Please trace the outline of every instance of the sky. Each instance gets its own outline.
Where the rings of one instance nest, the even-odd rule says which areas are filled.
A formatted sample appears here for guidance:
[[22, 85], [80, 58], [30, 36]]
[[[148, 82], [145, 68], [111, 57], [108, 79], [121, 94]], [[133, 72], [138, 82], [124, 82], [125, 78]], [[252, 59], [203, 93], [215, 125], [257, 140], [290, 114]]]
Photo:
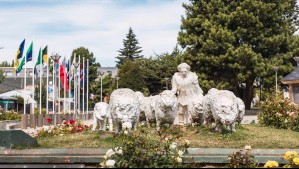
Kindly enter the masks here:
[[[120, 53], [116, 52], [123, 47], [123, 40], [131, 26], [143, 51], [142, 53], [145, 57], [156, 56], [154, 55], [172, 51], [177, 42], [177, 38], [181, 23], [181, 18], [185, 13], [182, 3], [188, 3], [188, 0], [0, 0], [0, 47], [4, 47], [0, 52], [0, 62], [7, 60], [11, 63], [15, 56], [18, 47], [24, 38], [26, 39], [25, 52], [33, 40], [34, 46], [34, 58], [37, 58], [39, 48], [43, 48], [48, 45], [48, 54], [57, 53], [62, 56], [69, 58], [73, 50], [81, 46], [89, 49], [94, 55], [96, 61], [100, 63], [102, 67], [114, 67], [116, 62], [115, 57]], [[32, 63], [27, 65], [30, 67]]]

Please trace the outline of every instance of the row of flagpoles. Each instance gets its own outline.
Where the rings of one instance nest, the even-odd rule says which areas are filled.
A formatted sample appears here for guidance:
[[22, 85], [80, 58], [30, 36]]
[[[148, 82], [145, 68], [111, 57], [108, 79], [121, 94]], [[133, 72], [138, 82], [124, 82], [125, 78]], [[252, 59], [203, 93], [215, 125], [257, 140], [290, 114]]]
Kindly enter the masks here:
[[[80, 64], [81, 60], [80, 55], [78, 63], [76, 61], [76, 53], [71, 63], [71, 57], [67, 62], [65, 56], [61, 64], [59, 61], [59, 57], [54, 61], [53, 59], [53, 72], [52, 70], [53, 78], [52, 82], [53, 90], [53, 95], [52, 99], [53, 111], [56, 115], [55, 104], [56, 106], [55, 97], [55, 93], [56, 79], [55, 75], [58, 69], [59, 80], [58, 85], [58, 109], [60, 113], [60, 100], [61, 102], [60, 93], [60, 83], [64, 84], [63, 85], [64, 93], [63, 112], [66, 113], [66, 92], [68, 92], [68, 107], [71, 112], [71, 100], [75, 101], [74, 102], [74, 113], [78, 114], [81, 110], [80, 105], [80, 97], [81, 83], [83, 88], [83, 99], [82, 103], [83, 107], [83, 114], [85, 114], [85, 97], [87, 104], [86, 108], [88, 112], [89, 90], [89, 83], [88, 78], [89, 74], [89, 60], [87, 59], [85, 64], [85, 58], [83, 58], [82, 70]], [[45, 66], [47, 68], [46, 85], [47, 89], [46, 96], [47, 99], [46, 104], [46, 110], [49, 115], [49, 107], [48, 103], [49, 95], [49, 73], [50, 61], [48, 57], [48, 45], [43, 50], [39, 49], [38, 59], [34, 64], [33, 49], [33, 41], [30, 45], [25, 55], [23, 57], [23, 53], [25, 46], [25, 38], [19, 46], [16, 55], [14, 62], [14, 67], [16, 75], [21, 72], [25, 65], [24, 82], [24, 89], [26, 92], [26, 78], [27, 72], [26, 67], [26, 63], [32, 61], [34, 65], [33, 66], [32, 86], [33, 90], [33, 100], [35, 93], [35, 83], [34, 85], [35, 74], [40, 77], [39, 108], [40, 114], [42, 110], [42, 78]], [[72, 79], [74, 81], [73, 98], [71, 92], [71, 83]], [[26, 105], [24, 99], [24, 114], [26, 114]], [[87, 91], [86, 96], [85, 93], [85, 83], [87, 83]], [[33, 111], [34, 109], [34, 103], [33, 105]]]

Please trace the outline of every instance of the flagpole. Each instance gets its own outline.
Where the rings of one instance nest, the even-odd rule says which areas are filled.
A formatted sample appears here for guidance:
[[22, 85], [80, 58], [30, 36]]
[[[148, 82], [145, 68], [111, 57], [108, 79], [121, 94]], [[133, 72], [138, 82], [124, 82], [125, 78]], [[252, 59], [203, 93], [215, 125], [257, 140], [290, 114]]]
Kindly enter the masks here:
[[81, 72], [81, 66], [80, 62], [81, 58], [79, 54], [79, 68], [78, 81], [77, 80], [78, 84], [77, 82], [78, 88], [78, 109], [80, 114], [81, 112], [81, 107], [80, 102], [81, 104], [80, 91], [80, 82], [81, 78], [80, 80]]
[[69, 98], [68, 96], [69, 100], [68, 98], [69, 102], [69, 112], [71, 112], [71, 98], [70, 100], [71, 92], [71, 80], [70, 76], [71, 72], [71, 65], [72, 63], [71, 58], [70, 56], [68, 67], [69, 65], [68, 69], [69, 67], [68, 73], [69, 87]]
[[[41, 53], [40, 58], [40, 110], [39, 108], [40, 112], [41, 115], [41, 111], [42, 107], [41, 109], [42, 103], [41, 105], [42, 99], [42, 79], [43, 71], [43, 67], [42, 56], [43, 58], [42, 54], [43, 53]], [[41, 50], [40, 48], [40, 53], [41, 51]]]
[[87, 59], [87, 115], [86, 119], [88, 120], [88, 111], [89, 101], [88, 103], [89, 99], [89, 59]]
[[[55, 76], [56, 66], [56, 62], [53, 60], [52, 59], [53, 63], [53, 70], [52, 74], [53, 78], [52, 76], [53, 80], [52, 78], [53, 93], [53, 94], [52, 98], [53, 96], [52, 101], [53, 101], [52, 104], [53, 113], [55, 114], [55, 105], [56, 107], [55, 100], [55, 85], [56, 87], [55, 80]], [[53, 53], [52, 55], [54, 55]]]
[[61, 81], [60, 74], [61, 72], [60, 67], [60, 65], [61, 67], [60, 62], [58, 62], [58, 67], [59, 71], [58, 75], [59, 73], [58, 78], [58, 84], [59, 82], [58, 87], [59, 85], [58, 90], [58, 103], [59, 101], [58, 108], [58, 114], [59, 114], [61, 110], [60, 107], [60, 103], [61, 99], [60, 96], [61, 98], [60, 94], [61, 84], [60, 86]]
[[[76, 100], [76, 81], [77, 69], [74, 64], [75, 70], [74, 71], [73, 77], [74, 79], [74, 90], [73, 94], [74, 102], [74, 113], [77, 114], [77, 110], [76, 107], [77, 109]], [[76, 64], [77, 64], [76, 61], [76, 53], [74, 53], [74, 61], [73, 61], [75, 65]]]
[[[27, 55], [26, 57], [27, 53], [26, 51], [25, 57], [25, 61], [24, 65], [25, 69], [24, 80], [24, 92], [26, 92], [26, 87], [27, 81], [26, 83], [27, 70], [26, 66], [28, 65], [26, 65], [27, 59]], [[24, 114], [26, 114], [26, 104], [25, 99], [23, 99], [24, 101], [23, 100], [24, 104]]]
[[[32, 80], [32, 84], [33, 88], [32, 86], [33, 94], [33, 100], [35, 100], [35, 78], [34, 80], [35, 76], [34, 78], [35, 74], [35, 69], [34, 71], [35, 67], [34, 57], [32, 56], [32, 62], [34, 66], [33, 66], [32, 70], [33, 70]], [[34, 102], [32, 105], [32, 114], [34, 114]], [[33, 55], [33, 51], [32, 50], [32, 55]]]
[[84, 105], [85, 101], [84, 97], [85, 99], [85, 90], [84, 92], [85, 88], [85, 59], [83, 56], [83, 102], [82, 100], [83, 106], [82, 104], [83, 108], [83, 114], [85, 114], [84, 106], [85, 107]]
[[[63, 66], [65, 66], [63, 72], [64, 70], [63, 74], [64, 72], [64, 103], [63, 110], [64, 108], [64, 113], [65, 115], [65, 110], [66, 104], [65, 106], [66, 100], [65, 102], [66, 96], [66, 83], [67, 85], [66, 78], [66, 65], [65, 67], [66, 63], [65, 62]], [[65, 61], [65, 56], [64, 58], [64, 63]]]
[[46, 80], [46, 114], [48, 114], [48, 109], [49, 103], [48, 105], [49, 99], [48, 101], [49, 96], [48, 94], [49, 90], [48, 89], [49, 85], [48, 87], [49, 83], [49, 64], [50, 66], [49, 56], [47, 56], [47, 73], [46, 77], [47, 75]]

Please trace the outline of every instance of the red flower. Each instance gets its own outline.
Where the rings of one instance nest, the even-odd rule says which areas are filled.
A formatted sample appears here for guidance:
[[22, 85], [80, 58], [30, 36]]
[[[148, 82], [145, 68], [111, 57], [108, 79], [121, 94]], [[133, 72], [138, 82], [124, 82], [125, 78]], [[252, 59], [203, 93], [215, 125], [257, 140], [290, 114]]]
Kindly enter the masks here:
[[52, 119], [50, 118], [46, 118], [46, 122], [50, 124], [52, 121]]
[[86, 125], [85, 124], [85, 128], [88, 129], [90, 127]]
[[82, 132], [83, 130], [84, 129], [80, 126], [77, 126], [76, 129], [78, 132]]
[[63, 123], [67, 128], [69, 126], [68, 122], [64, 121]]
[[70, 124], [73, 125], [75, 124], [75, 120], [70, 120]]

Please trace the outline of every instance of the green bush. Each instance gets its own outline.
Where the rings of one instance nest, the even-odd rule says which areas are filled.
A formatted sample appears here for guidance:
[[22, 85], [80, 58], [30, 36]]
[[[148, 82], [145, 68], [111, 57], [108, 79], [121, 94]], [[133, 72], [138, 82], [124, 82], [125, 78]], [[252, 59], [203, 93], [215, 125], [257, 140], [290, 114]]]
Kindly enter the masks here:
[[259, 113], [258, 118], [259, 123], [265, 126], [271, 126], [280, 129], [290, 129], [295, 131], [299, 131], [299, 116], [298, 111], [299, 113], [299, 107], [291, 101], [287, 99], [284, 99], [282, 95], [277, 94], [270, 97], [264, 101], [260, 103], [261, 112]]
[[122, 168], [181, 168], [190, 167], [192, 163], [188, 164], [184, 164], [183, 160], [183, 156], [190, 144], [188, 140], [182, 140], [179, 138], [173, 137], [169, 135], [163, 135], [159, 132], [159, 138], [153, 138], [152, 133], [142, 129], [140, 132], [129, 132], [125, 131], [124, 134], [118, 135], [114, 138], [121, 139], [119, 145], [115, 146], [115, 148], [108, 150], [104, 159], [105, 160], [101, 162], [101, 166], [111, 168], [111, 167]]
[[20, 120], [21, 119], [21, 115], [16, 113], [17, 112], [11, 111], [6, 112], [0, 113], [0, 121], [9, 120]]
[[[37, 118], [38, 116], [38, 115], [40, 112], [39, 113], [40, 109], [38, 108], [34, 108], [34, 113]], [[46, 109], [44, 108], [42, 108], [41, 113], [43, 116], [44, 117], [45, 117], [46, 111]]]

